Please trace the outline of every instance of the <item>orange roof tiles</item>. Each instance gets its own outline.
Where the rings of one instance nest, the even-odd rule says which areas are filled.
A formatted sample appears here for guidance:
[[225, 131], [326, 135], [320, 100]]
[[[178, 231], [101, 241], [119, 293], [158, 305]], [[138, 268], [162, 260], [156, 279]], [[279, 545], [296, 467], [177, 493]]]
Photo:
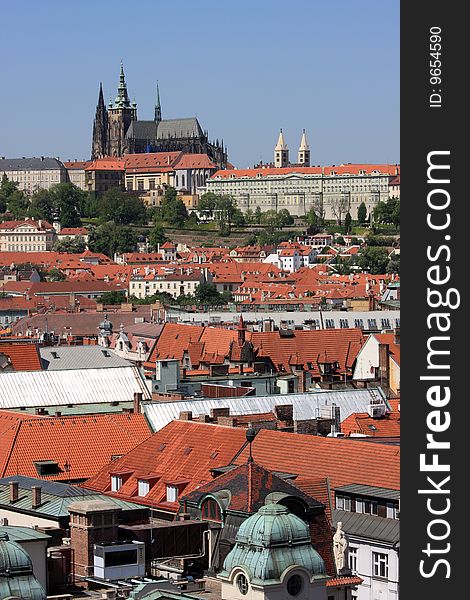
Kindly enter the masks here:
[[48, 460], [57, 461], [60, 471], [56, 474], [47, 477], [52, 480], [82, 480], [92, 476], [111, 461], [113, 456], [125, 454], [149, 437], [151, 433], [143, 414], [108, 414], [77, 416], [36, 418], [30, 414], [14, 421], [6, 411], [0, 411], [0, 428], [5, 421], [10, 427], [3, 425], [2, 448], [5, 431], [10, 437], [10, 448], [8, 453], [0, 454], [0, 477], [21, 473], [23, 476], [39, 477], [34, 462]]
[[373, 418], [367, 413], [354, 413], [348, 416], [341, 424], [341, 431], [347, 436], [354, 434], [359, 434], [371, 437], [400, 437], [400, 412], [392, 412], [383, 417], [377, 418]]
[[381, 333], [383, 334], [373, 334], [380, 344], [389, 344], [389, 350], [391, 358], [396, 362], [399, 367], [400, 365], [400, 345], [395, 343], [395, 333], [385, 333], [387, 334]]
[[216, 166], [211, 160], [207, 154], [184, 154], [177, 160], [174, 166], [175, 169], [216, 169]]
[[[110, 494], [111, 474], [120, 471], [129, 471], [133, 473], [124, 481], [120, 490], [111, 495], [146, 505], [157, 506], [176, 512], [179, 504], [166, 502], [166, 482], [185, 480], [180, 492], [185, 495], [211, 480], [210, 470], [233, 463], [239, 465], [247, 462], [249, 454], [246, 444], [245, 430], [241, 429], [201, 423], [175, 420], [121, 458], [106, 466], [85, 484], [87, 488]], [[399, 490], [399, 448], [383, 445], [372, 447], [369, 443], [337, 438], [327, 438], [309, 435], [279, 432], [261, 429], [252, 444], [253, 458], [260, 465], [270, 470], [298, 474], [295, 485], [302, 489], [303, 482], [308, 486], [313, 481], [330, 478], [332, 487], [355, 483]], [[145, 497], [137, 497], [137, 478], [150, 473], [160, 473], [161, 477], [155, 483]], [[188, 454], [187, 448], [193, 449]]]
[[106, 157], [104, 158], [96, 159], [89, 164], [85, 169], [87, 171], [125, 171], [125, 161], [113, 158]]
[[38, 352], [37, 345], [33, 343], [20, 343], [12, 344], [0, 343], [0, 354], [3, 354], [10, 359], [13, 370], [18, 371], [33, 371], [42, 370], [41, 360]]
[[213, 175], [211, 179], [221, 178], [224, 179], [245, 177], [250, 178], [258, 176], [262, 177], [269, 176], [285, 176], [291, 174], [318, 175], [347, 175], [358, 175], [363, 171], [367, 174], [372, 174], [376, 171], [381, 174], [392, 175], [396, 175], [399, 170], [399, 165], [379, 164], [345, 164], [337, 166], [307, 167], [292, 166], [281, 168], [272, 167], [248, 169], [233, 169], [219, 170]]

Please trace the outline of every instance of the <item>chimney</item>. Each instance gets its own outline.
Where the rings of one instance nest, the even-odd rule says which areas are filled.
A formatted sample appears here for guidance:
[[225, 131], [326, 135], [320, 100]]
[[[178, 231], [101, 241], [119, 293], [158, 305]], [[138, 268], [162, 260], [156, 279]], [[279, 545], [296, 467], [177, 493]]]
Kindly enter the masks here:
[[10, 493], [10, 503], [13, 503], [19, 500], [19, 482], [17, 481], [10, 481], [9, 485]]
[[179, 414], [179, 420], [192, 421], [192, 411], [181, 411]]
[[38, 508], [41, 504], [41, 490], [42, 490], [41, 486], [33, 486], [31, 487], [32, 495], [32, 508], [34, 509]]
[[135, 392], [134, 395], [134, 401], [133, 405], [134, 411], [132, 411], [136, 414], [140, 413], [140, 403], [142, 402], [143, 396], [141, 392]]
[[379, 378], [382, 385], [388, 387], [389, 381], [389, 344], [379, 344]]
[[219, 417], [226, 417], [230, 416], [230, 408], [228, 407], [221, 407], [217, 408], [213, 408], [210, 410], [210, 414], [211, 418], [215, 420], [216, 422]]
[[400, 345], [400, 327], [396, 327], [394, 331], [394, 341], [395, 345]]

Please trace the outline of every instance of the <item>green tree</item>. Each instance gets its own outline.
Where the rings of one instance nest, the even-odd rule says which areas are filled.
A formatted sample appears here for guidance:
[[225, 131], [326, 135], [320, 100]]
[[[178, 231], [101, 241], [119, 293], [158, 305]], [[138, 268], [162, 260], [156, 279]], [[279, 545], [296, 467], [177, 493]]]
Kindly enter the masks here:
[[385, 223], [392, 224], [399, 227], [400, 221], [400, 201], [396, 199], [390, 199], [386, 202], [378, 202], [374, 209], [373, 213], [375, 222], [380, 223]]
[[170, 225], [179, 228], [183, 226], [188, 218], [187, 210], [182, 200], [177, 197], [176, 189], [172, 187], [168, 187], [165, 191], [161, 207], [161, 212], [163, 220]]
[[311, 208], [306, 215], [307, 221], [309, 226], [307, 231], [310, 235], [314, 235], [318, 233], [322, 230], [323, 226], [323, 220], [318, 214], [315, 208]]
[[33, 194], [29, 208], [29, 214], [32, 218], [37, 220], [42, 219], [52, 223], [54, 219], [54, 203], [48, 190], [42, 189]]
[[113, 259], [115, 253], [133, 252], [136, 248], [138, 238], [137, 233], [131, 228], [127, 226], [118, 225], [112, 222], [100, 225], [92, 230], [89, 235], [89, 246], [91, 251], [105, 254]]
[[254, 222], [259, 225], [261, 224], [262, 214], [261, 208], [258, 206], [257, 206], [254, 213]]
[[27, 216], [30, 203], [22, 191], [18, 190], [14, 190], [8, 197], [7, 204], [7, 210], [12, 214], [15, 219], [21, 219]]
[[60, 183], [51, 187], [49, 191], [52, 202], [54, 215], [59, 221], [62, 227], [78, 227], [81, 225], [80, 212], [82, 206], [86, 200], [86, 193], [71, 183]]
[[157, 223], [153, 228], [149, 235], [149, 243], [153, 251], [157, 251], [159, 244], [162, 244], [169, 240], [165, 233], [164, 227]]
[[399, 274], [400, 272], [400, 254], [393, 254], [390, 258], [386, 268], [386, 272], [390, 274]]
[[47, 281], [52, 282], [64, 281], [66, 279], [66, 275], [59, 269], [55, 267], [53, 267], [47, 272], [46, 277]]
[[218, 197], [216, 205], [216, 219], [218, 223], [219, 231], [221, 233], [230, 233], [231, 229], [232, 220], [236, 209], [233, 197], [229, 195], [223, 195]]
[[348, 211], [347, 213], [344, 220], [344, 232], [345, 234], [349, 234], [351, 232], [352, 220], [351, 214]]
[[0, 185], [0, 214], [6, 211], [9, 200], [13, 193], [18, 191], [18, 185], [16, 182], [10, 181], [5, 173], [3, 173]]
[[212, 192], [208, 192], [200, 196], [198, 207], [198, 210], [206, 212], [210, 218], [212, 218], [217, 205], [218, 195]]
[[245, 215], [242, 212], [239, 208], [234, 208], [233, 214], [232, 217], [232, 222], [235, 227], [243, 227], [246, 223]]
[[286, 227], [294, 224], [294, 219], [293, 217], [287, 209], [282, 209], [278, 211], [277, 216], [277, 226], [280, 228]]
[[217, 291], [215, 284], [204, 283], [197, 286], [194, 296], [196, 301], [199, 305], [206, 306], [208, 305], [213, 306], [219, 306], [227, 304], [227, 299], [221, 294]]
[[63, 252], [79, 254], [85, 251], [86, 245], [83, 238], [79, 237], [74, 238], [70, 237], [64, 237], [66, 238], [56, 241], [52, 249], [57, 252]]
[[386, 274], [388, 264], [389, 263], [388, 252], [384, 248], [378, 247], [366, 247], [361, 250], [358, 257], [358, 264], [362, 270], [367, 271], [373, 274]]
[[358, 207], [357, 216], [358, 223], [362, 225], [362, 224], [366, 223], [367, 217], [367, 209], [366, 205], [363, 201]]
[[126, 291], [110, 291], [102, 294], [99, 299], [100, 302], [106, 305], [119, 305], [126, 302]]
[[143, 202], [138, 198], [125, 193], [117, 188], [113, 188], [106, 191], [101, 198], [98, 204], [98, 214], [104, 220], [109, 221], [113, 221], [118, 224], [124, 225], [132, 223], [137, 224], [145, 223], [147, 218], [147, 211]]

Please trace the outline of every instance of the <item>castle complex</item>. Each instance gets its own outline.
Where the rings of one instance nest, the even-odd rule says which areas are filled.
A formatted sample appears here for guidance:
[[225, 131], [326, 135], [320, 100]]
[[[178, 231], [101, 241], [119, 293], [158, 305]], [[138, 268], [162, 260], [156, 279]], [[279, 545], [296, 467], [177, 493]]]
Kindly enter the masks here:
[[91, 156], [92, 160], [106, 156], [121, 157], [127, 154], [155, 152], [165, 152], [180, 151], [193, 154], [207, 154], [219, 168], [225, 168], [227, 161], [227, 152], [222, 141], [210, 142], [208, 138], [208, 132], [202, 129], [196, 117], [176, 119], [162, 119], [162, 112], [158, 84], [154, 116], [153, 120], [137, 120], [137, 105], [135, 101], [131, 102], [128, 95], [123, 66], [121, 62], [120, 79], [116, 98], [106, 108], [102, 86], [100, 85], [99, 95], [93, 127], [92, 149]]

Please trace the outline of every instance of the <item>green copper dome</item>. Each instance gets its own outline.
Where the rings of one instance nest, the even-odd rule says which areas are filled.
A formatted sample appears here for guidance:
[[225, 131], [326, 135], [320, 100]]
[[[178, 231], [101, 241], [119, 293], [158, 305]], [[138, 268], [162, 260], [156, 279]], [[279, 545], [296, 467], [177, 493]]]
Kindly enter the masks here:
[[311, 577], [325, 577], [325, 569], [323, 561], [317, 551], [312, 547], [310, 534], [307, 524], [293, 514], [285, 507], [278, 504], [270, 504], [260, 508], [258, 512], [242, 523], [237, 534], [235, 546], [226, 557], [221, 577], [229, 577], [234, 568], [241, 567], [247, 574], [251, 584], [262, 584], [279, 582], [282, 578], [283, 573], [288, 569], [295, 566], [305, 569]]
[[17, 543], [9, 540], [8, 534], [4, 533], [0, 533], [0, 598], [17, 597], [27, 600], [46, 600], [46, 595], [44, 590], [33, 574], [33, 570], [31, 560], [26, 551]]

